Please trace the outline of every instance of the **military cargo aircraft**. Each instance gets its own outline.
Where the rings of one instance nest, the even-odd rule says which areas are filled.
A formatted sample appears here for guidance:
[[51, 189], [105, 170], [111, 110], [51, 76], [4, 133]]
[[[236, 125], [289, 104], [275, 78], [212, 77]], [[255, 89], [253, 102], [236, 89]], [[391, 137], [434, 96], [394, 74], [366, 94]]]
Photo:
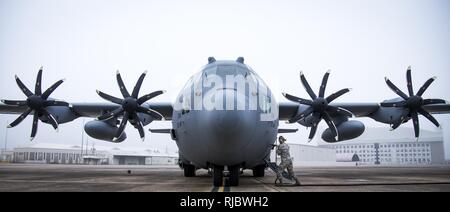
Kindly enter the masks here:
[[384, 82], [400, 97], [377, 103], [336, 103], [336, 99], [350, 91], [347, 87], [325, 96], [326, 87], [330, 72], [325, 72], [318, 94], [312, 90], [304, 74], [300, 72], [300, 80], [310, 98], [301, 98], [286, 93], [282, 94], [290, 103], [277, 103], [268, 86], [249, 66], [244, 63], [244, 58], [240, 57], [236, 60], [217, 60], [210, 56], [207, 64], [197, 73], [191, 77], [173, 103], [147, 102], [164, 93], [163, 89], [139, 96], [146, 72], [141, 75], [131, 93], [126, 87], [119, 72], [116, 73], [117, 81], [122, 97], [116, 97], [97, 90], [98, 95], [109, 102], [87, 103], [75, 103], [58, 100], [49, 96], [64, 80], [57, 82], [44, 91], [42, 89], [42, 67], [38, 72], [34, 93], [16, 76], [17, 85], [26, 96], [26, 100], [0, 100], [0, 114], [21, 114], [7, 127], [15, 127], [29, 115], [33, 117], [31, 132], [31, 140], [36, 137], [39, 120], [50, 125], [57, 130], [59, 124], [67, 123], [81, 117], [96, 118], [85, 124], [84, 128], [87, 134], [93, 138], [111, 142], [122, 142], [127, 138], [124, 130], [128, 122], [137, 130], [143, 141], [145, 137], [144, 127], [154, 121], [171, 120], [172, 129], [149, 129], [154, 133], [168, 133], [176, 143], [179, 149], [180, 164], [186, 177], [194, 177], [197, 169], [207, 169], [213, 172], [213, 186], [222, 186], [224, 170], [228, 170], [230, 186], [238, 186], [240, 171], [244, 169], [252, 169], [254, 177], [264, 177], [266, 164], [278, 133], [294, 133], [297, 129], [279, 129], [279, 120], [310, 127], [309, 142], [315, 135], [320, 121], [324, 120], [328, 128], [320, 135], [324, 141], [332, 143], [356, 138], [364, 132], [365, 128], [363, 122], [351, 118], [368, 117], [380, 122], [389, 124], [394, 130], [411, 119], [414, 127], [414, 137], [419, 138], [419, 123], [418, 114], [422, 115], [438, 127], [441, 126], [431, 114], [450, 113], [450, 104], [441, 99], [423, 99], [423, 94], [436, 78], [430, 78], [415, 94], [413, 89], [410, 66], [406, 73], [408, 93], [404, 93], [386, 77]]

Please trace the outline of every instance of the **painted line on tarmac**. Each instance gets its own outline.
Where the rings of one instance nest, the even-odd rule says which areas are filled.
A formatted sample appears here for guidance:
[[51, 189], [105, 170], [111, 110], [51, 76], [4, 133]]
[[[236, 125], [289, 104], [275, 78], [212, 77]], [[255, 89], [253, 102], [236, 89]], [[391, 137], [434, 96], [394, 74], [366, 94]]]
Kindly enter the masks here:
[[228, 178], [224, 177], [223, 180], [222, 186], [218, 187], [214, 186], [211, 191], [212, 192], [229, 192], [231, 191], [231, 187], [230, 189]]

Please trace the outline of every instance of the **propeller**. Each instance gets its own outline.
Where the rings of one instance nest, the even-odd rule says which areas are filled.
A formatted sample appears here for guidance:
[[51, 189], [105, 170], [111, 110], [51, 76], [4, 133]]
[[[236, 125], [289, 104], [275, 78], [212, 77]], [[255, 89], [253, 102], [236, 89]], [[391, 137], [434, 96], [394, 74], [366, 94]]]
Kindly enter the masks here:
[[426, 81], [416, 94], [414, 94], [412, 83], [411, 70], [411, 66], [409, 66], [406, 73], [407, 84], [408, 92], [409, 96], [403, 92], [386, 77], [385, 78], [386, 83], [391, 90], [392, 90], [404, 100], [393, 102], [386, 102], [380, 103], [381, 106], [386, 107], [404, 108], [403, 112], [399, 121], [391, 126], [393, 130], [399, 127], [403, 123], [407, 122], [411, 118], [413, 121], [414, 130], [416, 139], [418, 139], [420, 131], [419, 124], [418, 114], [422, 115], [434, 124], [435, 126], [440, 127], [440, 125], [436, 119], [428, 112], [422, 107], [426, 105], [439, 104], [445, 104], [447, 101], [440, 99], [423, 99], [422, 96], [424, 93], [436, 78], [437, 77], [432, 77]]
[[58, 123], [54, 117], [46, 109], [46, 107], [51, 106], [63, 106], [72, 107], [69, 103], [62, 101], [50, 99], [49, 98], [53, 91], [64, 82], [64, 80], [60, 80], [53, 84], [53, 85], [43, 92], [41, 87], [42, 77], [43, 68], [41, 67], [38, 72], [35, 87], [34, 93], [29, 90], [19, 78], [16, 74], [15, 79], [18, 86], [27, 97], [27, 100], [2, 100], [0, 101], [7, 105], [22, 106], [26, 106], [27, 108], [19, 117], [7, 126], [9, 128], [15, 127], [19, 124], [33, 111], [33, 117], [32, 130], [30, 140], [33, 140], [36, 135], [38, 127], [38, 121], [39, 117], [45, 117], [49, 123], [53, 126], [54, 129], [58, 131]]
[[116, 76], [119, 87], [123, 97], [123, 99], [112, 96], [97, 90], [98, 95], [104, 99], [122, 106], [110, 112], [98, 117], [97, 120], [108, 120], [112, 118], [116, 118], [119, 116], [123, 117], [118, 129], [113, 139], [113, 141], [117, 140], [121, 135], [124, 131], [127, 123], [128, 122], [132, 123], [138, 131], [143, 142], [145, 139], [145, 135], [142, 122], [137, 114], [138, 113], [144, 113], [149, 115], [154, 119], [159, 120], [163, 120], [164, 118], [160, 113], [156, 111], [149, 108], [143, 107], [142, 104], [151, 99], [166, 92], [165, 91], [159, 90], [143, 96], [139, 98], [138, 97], [141, 86], [146, 75], [147, 71], [144, 72], [139, 78], [133, 90], [131, 96], [129, 93], [124, 84], [119, 71], [117, 71]]
[[318, 125], [322, 119], [326, 122], [334, 136], [337, 141], [338, 139], [338, 132], [335, 124], [330, 115], [330, 113], [335, 113], [343, 115], [348, 117], [352, 117], [354, 115], [346, 109], [340, 107], [336, 107], [328, 104], [330, 103], [339, 97], [350, 91], [349, 87], [332, 94], [325, 98], [324, 96], [326, 87], [330, 73], [330, 71], [327, 71], [324, 76], [322, 82], [319, 92], [318, 97], [311, 88], [303, 73], [300, 71], [300, 79], [302, 84], [312, 100], [300, 98], [286, 93], [282, 93], [287, 99], [293, 102], [309, 106], [302, 112], [287, 121], [287, 123], [297, 123], [300, 119], [308, 117], [310, 115], [315, 118], [315, 120], [311, 128], [308, 143], [312, 140], [317, 130]]

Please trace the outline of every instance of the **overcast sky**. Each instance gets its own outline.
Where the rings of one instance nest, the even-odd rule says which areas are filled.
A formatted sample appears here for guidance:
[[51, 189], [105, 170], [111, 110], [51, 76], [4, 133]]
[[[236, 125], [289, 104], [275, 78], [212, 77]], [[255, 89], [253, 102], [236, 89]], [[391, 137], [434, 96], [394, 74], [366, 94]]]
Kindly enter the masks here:
[[[196, 0], [185, 1], [169, 0], [159, 1], [115, 0], [0, 0], [0, 99], [24, 99], [14, 80], [14, 74], [18, 75], [28, 87], [33, 87], [39, 66], [44, 66], [43, 84], [45, 88], [61, 78], [68, 79], [51, 97], [73, 102], [104, 102], [96, 95], [96, 89], [120, 96], [114, 74], [117, 69], [121, 70], [126, 85], [130, 90], [143, 70], [149, 70], [141, 92], [145, 94], [161, 88], [169, 92], [151, 101], [172, 102], [189, 77], [207, 62], [207, 56], [214, 56], [218, 59], [235, 59], [239, 56], [244, 56], [247, 62], [266, 82], [275, 94], [279, 102], [284, 102], [281, 91], [304, 97], [308, 96], [299, 82], [298, 73], [302, 69], [313, 88], [317, 91], [323, 75], [328, 69], [332, 70], [327, 89], [327, 94], [345, 87], [353, 88], [352, 92], [340, 98], [339, 102], [379, 102], [396, 96], [385, 84], [383, 77], [387, 76], [406, 92], [405, 72], [408, 65], [412, 65], [413, 82], [416, 91], [429, 77], [438, 76], [437, 80], [427, 91], [424, 97], [450, 99], [449, 86], [450, 72], [450, 0], [329, 0], [293, 1], [229, 0], [224, 1]], [[35, 142], [80, 143], [83, 119], [60, 126], [60, 133], [54, 132], [50, 125], [40, 124]], [[118, 146], [150, 147], [176, 151], [176, 144], [166, 135], [147, 134], [146, 142], [141, 143], [137, 131], [129, 125], [126, 131], [129, 138]], [[31, 128], [31, 117], [16, 127], [8, 130], [8, 147], [27, 144]], [[450, 115], [435, 115], [445, 128], [447, 158], [450, 158]], [[306, 143], [308, 131], [296, 124], [286, 127], [300, 127], [299, 133], [287, 136], [290, 142]], [[14, 120], [16, 116], [0, 115], [0, 139], [3, 149], [6, 122]], [[436, 130], [426, 119], [420, 118], [423, 129]], [[384, 126], [370, 119], [360, 119], [368, 126]], [[168, 123], [153, 123], [145, 128], [171, 127]], [[108, 145], [103, 141], [95, 141], [100, 145]], [[411, 122], [402, 127], [412, 127]]]

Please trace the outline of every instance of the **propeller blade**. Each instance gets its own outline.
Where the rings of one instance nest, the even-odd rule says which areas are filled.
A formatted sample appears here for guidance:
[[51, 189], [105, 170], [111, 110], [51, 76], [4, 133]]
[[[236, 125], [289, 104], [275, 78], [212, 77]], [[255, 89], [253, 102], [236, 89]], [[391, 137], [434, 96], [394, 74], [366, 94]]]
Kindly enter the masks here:
[[286, 97], [288, 100], [298, 103], [306, 105], [311, 105], [314, 103], [310, 100], [308, 100], [294, 96], [286, 93], [282, 93], [282, 95]]
[[23, 83], [16, 74], [15, 79], [18, 86], [27, 97], [32, 96], [33, 94]]
[[30, 138], [30, 142], [31, 141], [35, 138], [37, 132], [38, 126], [38, 113], [35, 111], [33, 118], [32, 126], [32, 130]]
[[113, 142], [114, 142], [121, 136], [125, 129], [127, 122], [129, 118], [129, 115], [126, 111], [123, 116], [123, 118], [118, 129], [114, 138], [113, 137]]
[[409, 97], [404, 93], [396, 86], [386, 77], [385, 76], [386, 85], [387, 83], [388, 87], [398, 95], [401, 97], [405, 100], [407, 100]]
[[117, 81], [121, 92], [124, 98], [130, 97], [130, 95], [125, 86], [122, 79], [119, 71], [117, 71], [116, 74]]
[[330, 95], [326, 98], [327, 102], [330, 103], [339, 97], [350, 91], [352, 89], [346, 88], [344, 89], [342, 89], [337, 92]]
[[319, 125], [315, 124], [311, 127], [310, 133], [308, 139], [308, 143], [311, 142], [315, 135], [317, 130], [318, 126]]
[[288, 123], [294, 123], [303, 118], [308, 116], [309, 115], [314, 112], [314, 109], [312, 107], [308, 107], [306, 110], [292, 118], [288, 120]]
[[319, 97], [323, 98], [324, 96], [325, 91], [328, 79], [330, 74], [330, 70], [328, 70], [325, 74], [323, 78], [321, 86], [319, 92]]
[[139, 106], [140, 105], [149, 100], [153, 98], [166, 92], [167, 91], [161, 90], [159, 90], [143, 96], [139, 98], [137, 102], [138, 102]]
[[444, 100], [440, 99], [426, 99], [423, 101], [423, 105], [438, 104], [445, 104], [448, 103]]
[[134, 119], [136, 123], [135, 127], [138, 129], [140, 137], [143, 140], [141, 141], [145, 141], [145, 133], [141, 122], [137, 114], [138, 113], [133, 113], [133, 119]]
[[99, 96], [108, 101], [121, 105], [123, 101], [122, 99], [115, 97], [112, 96], [102, 92], [98, 90], [95, 92], [97, 92]]
[[420, 131], [419, 123], [418, 114], [416, 111], [412, 111], [414, 112], [411, 112], [411, 114], [413, 122], [414, 127], [415, 137], [416, 138], [418, 139]]
[[332, 119], [328, 113], [326, 111], [323, 115], [323, 118], [325, 122], [326, 122], [334, 136], [336, 141], [338, 141], [338, 132], [336, 127]]
[[15, 127], [16, 126], [22, 122], [27, 116], [30, 112], [31, 114], [32, 109], [28, 108], [27, 109], [27, 110], [22, 113], [19, 117], [7, 126], [9, 128]]
[[307, 92], [314, 101], [317, 97], [313, 90], [312, 90], [305, 77], [303, 73], [304, 72], [300, 72], [300, 76], [301, 82]]
[[132, 97], [137, 99], [138, 97], [139, 92], [144, 79], [147, 73], [147, 71], [143, 72], [145, 73], [142, 73], [137, 82], [134, 88], [132, 93]]
[[102, 121], [108, 120], [112, 118], [116, 117], [125, 110], [121, 107], [118, 108], [109, 113], [104, 114], [98, 117], [97, 116], [97, 120]]
[[158, 112], [149, 108], [146, 108], [142, 106], [139, 106], [136, 111], [138, 112], [145, 113], [149, 115], [155, 119], [158, 120], [163, 120], [164, 118], [165, 117]]
[[38, 72], [35, 86], [35, 95], [41, 95], [42, 93], [41, 85], [42, 81], [42, 70], [43, 68], [41, 67]]
[[418, 113], [419, 113], [425, 117], [437, 127], [440, 127], [440, 125], [438, 121], [428, 112], [426, 111], [422, 108], [421, 107], [418, 111]]
[[52, 114], [50, 114], [47, 110], [43, 109], [39, 112], [43, 112], [41, 113], [46, 117], [48, 121], [53, 127], [57, 132], [58, 130], [58, 123], [57, 121]]
[[63, 106], [70, 107], [70, 104], [66, 102], [62, 101], [54, 100], [47, 100], [45, 101], [44, 101], [43, 105], [44, 107], [53, 106]]
[[355, 115], [346, 109], [339, 107], [332, 106], [328, 105], [326, 109], [327, 111], [339, 114], [344, 115], [348, 117], [352, 117]]
[[15, 100], [1, 100], [1, 102], [7, 105], [23, 106], [27, 105], [27, 101]]
[[396, 102], [390, 102], [380, 103], [380, 106], [385, 107], [404, 107], [406, 105], [406, 101], [400, 101]]
[[424, 83], [424, 84], [419, 90], [416, 95], [418, 96], [422, 96], [423, 94], [432, 83], [436, 78], [437, 77], [433, 77], [429, 79]]
[[63, 79], [61, 80], [60, 80], [55, 83], [44, 92], [41, 96], [42, 99], [47, 99], [56, 88], [62, 84], [65, 80]]
[[411, 66], [409, 66], [407, 70], [406, 77], [407, 75], [407, 86], [408, 88], [409, 96], [414, 96], [414, 94], [412, 84], [411, 70]]

